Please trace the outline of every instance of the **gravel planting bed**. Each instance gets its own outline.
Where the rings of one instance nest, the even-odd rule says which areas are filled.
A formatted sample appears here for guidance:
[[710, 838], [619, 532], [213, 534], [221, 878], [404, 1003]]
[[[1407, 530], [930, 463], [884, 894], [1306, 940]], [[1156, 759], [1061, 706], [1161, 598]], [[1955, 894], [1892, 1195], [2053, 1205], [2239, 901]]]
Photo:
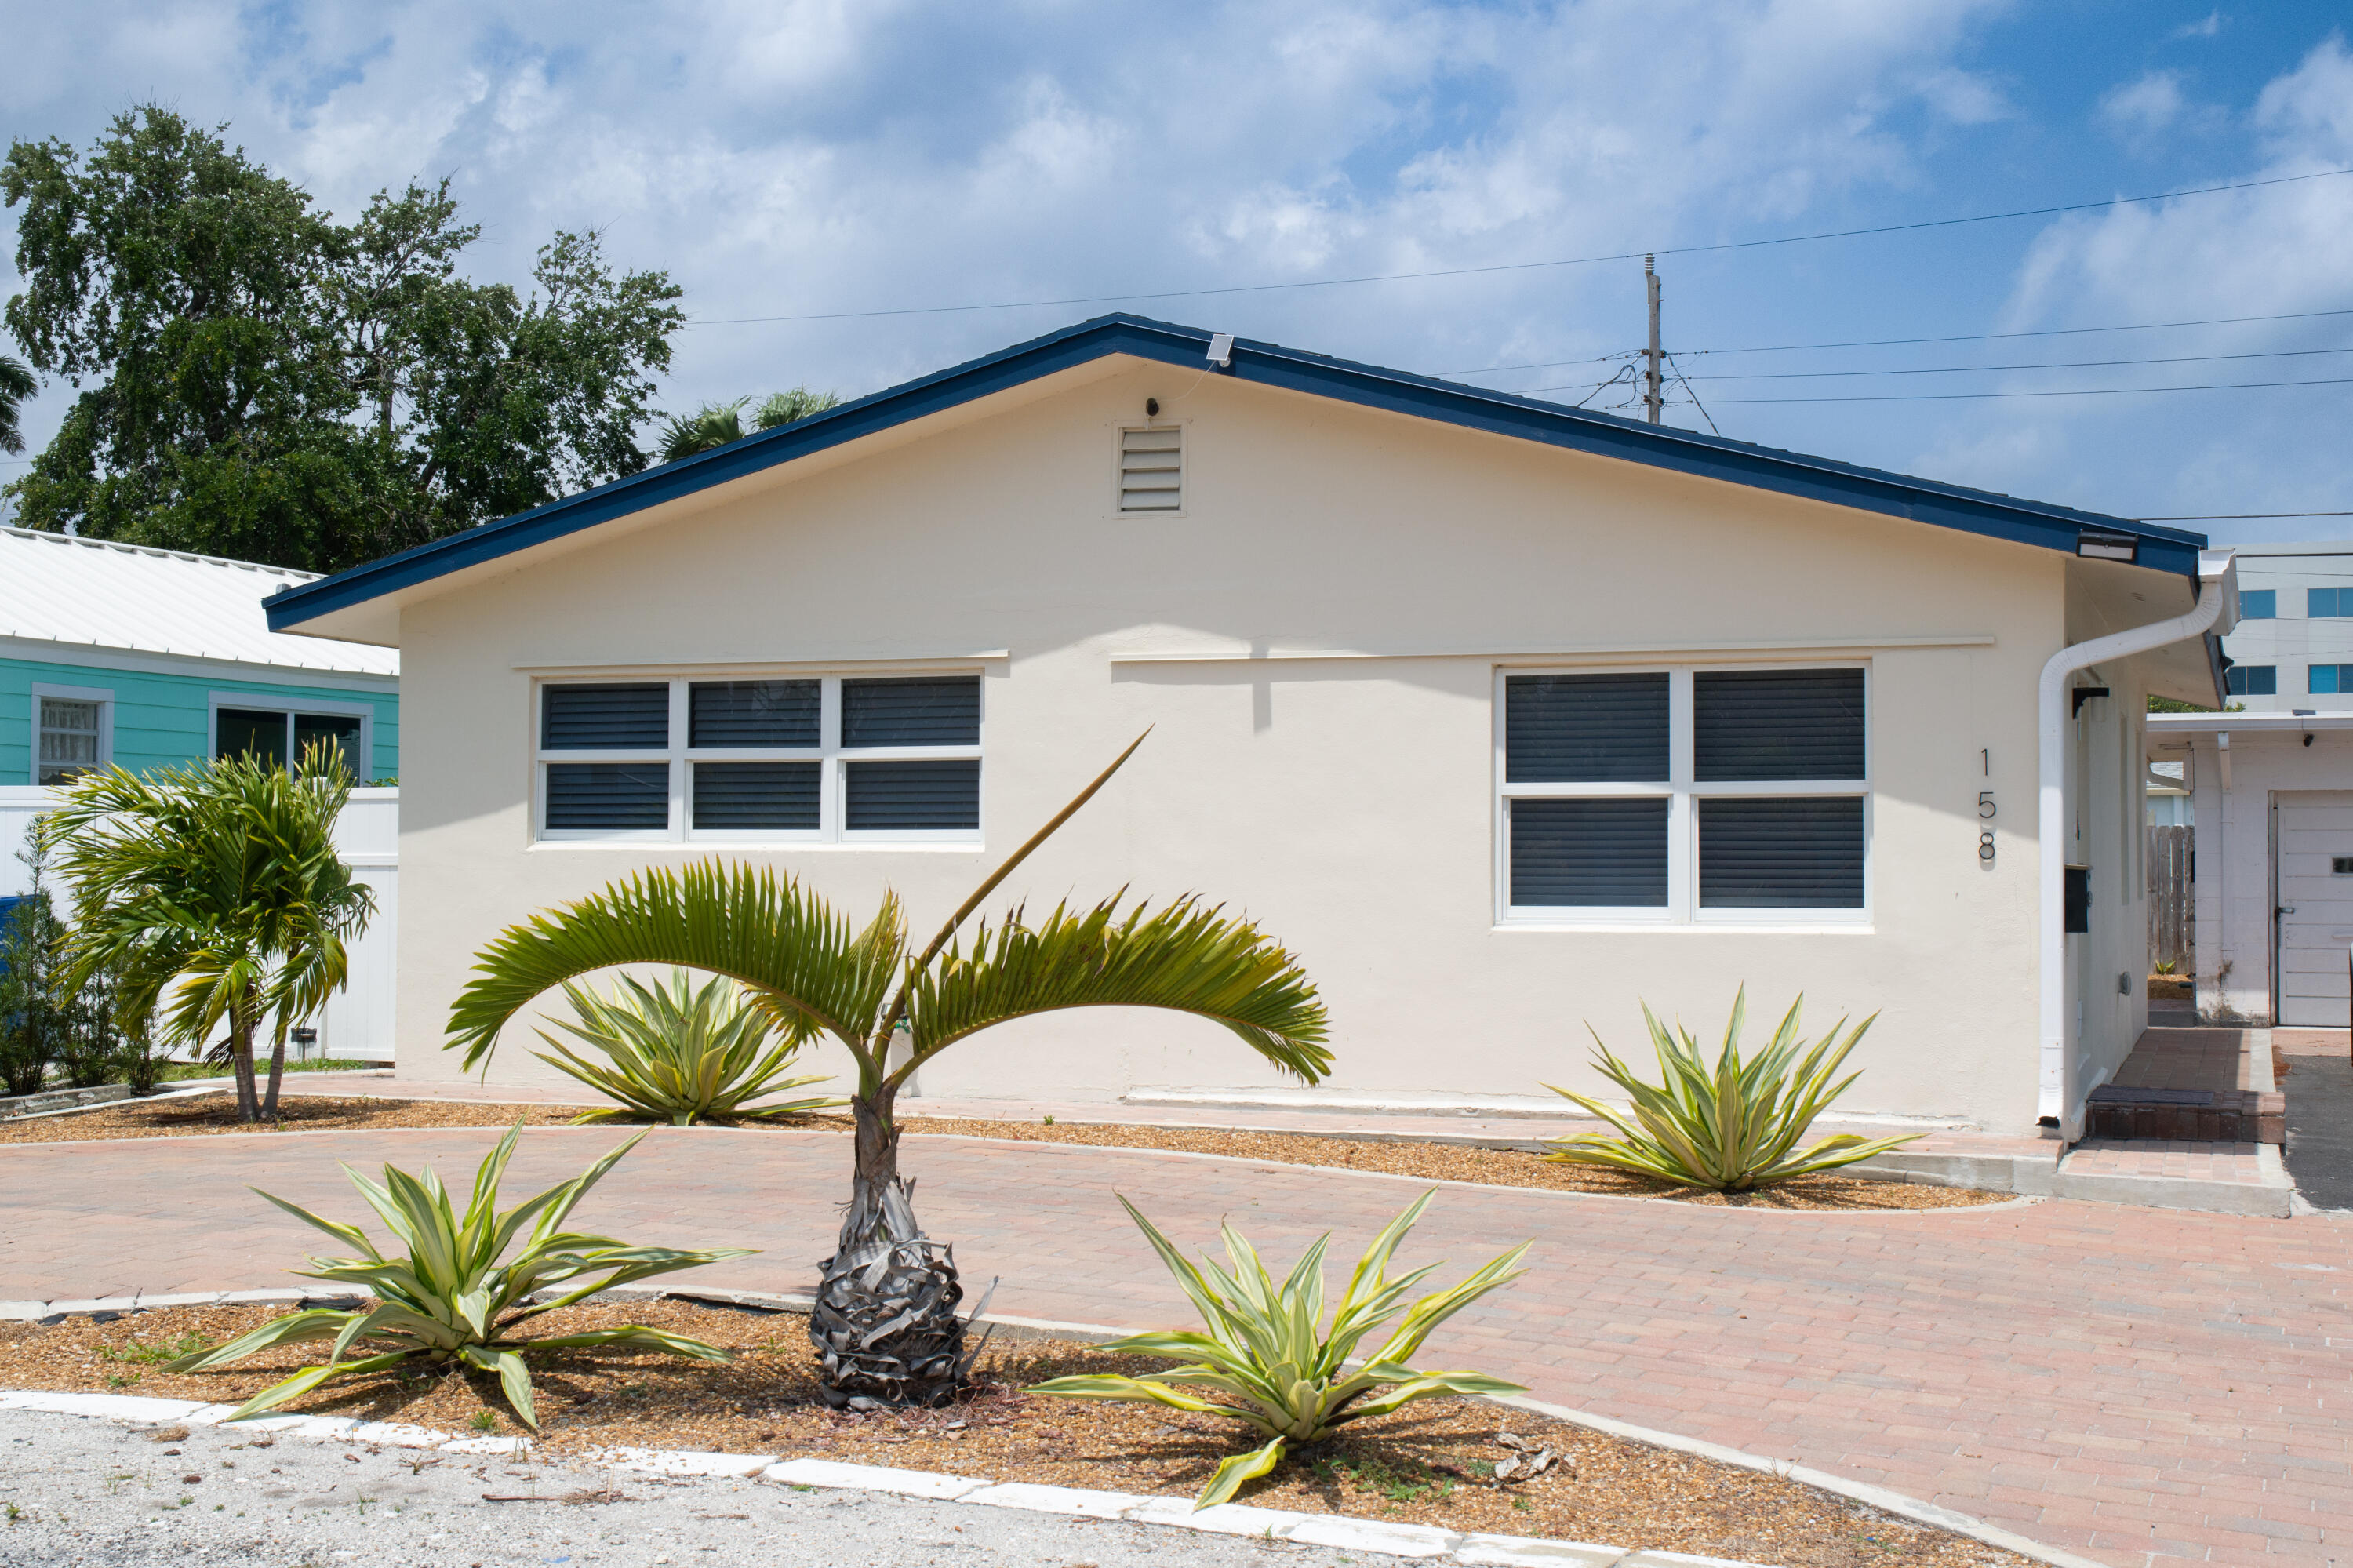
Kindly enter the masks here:
[[[1965, 1207], [2011, 1201], [2008, 1193], [1823, 1173], [1745, 1194], [1705, 1192], [1593, 1167], [1551, 1162], [1531, 1152], [1409, 1141], [1380, 1141], [1236, 1129], [909, 1118], [903, 1126], [910, 1136], [942, 1135], [1204, 1153], [1278, 1163], [1374, 1171], [1414, 1178], [1716, 1204], [1795, 1210], [1908, 1210]], [[503, 1105], [445, 1100], [282, 1096], [278, 1123], [248, 1127], [237, 1122], [234, 1097], [225, 1094], [149, 1104], [118, 1104], [73, 1114], [0, 1124], [0, 1143], [210, 1135], [265, 1136], [279, 1131], [512, 1126], [519, 1115], [533, 1126], [565, 1126], [580, 1114], [580, 1106]], [[716, 1124], [744, 1128], [848, 1131], [846, 1118], [823, 1115]]]
[[[1168, 1364], [1058, 1340], [998, 1342], [982, 1356], [976, 1394], [950, 1409], [857, 1415], [828, 1410], [818, 1398], [802, 1319], [792, 1315], [666, 1301], [575, 1308], [542, 1319], [536, 1331], [551, 1336], [636, 1322], [692, 1335], [729, 1348], [738, 1359], [723, 1368], [653, 1355], [557, 1351], [533, 1361], [545, 1457], [583, 1459], [601, 1446], [640, 1446], [812, 1457], [1131, 1493], [1191, 1495], [1242, 1441], [1240, 1424], [1153, 1407], [1099, 1404], [1029, 1396], [1022, 1386], [1067, 1372], [1145, 1371]], [[1467, 1399], [1419, 1404], [1293, 1458], [1238, 1500], [1263, 1507], [1436, 1525], [1452, 1530], [1604, 1542], [1807, 1568], [1866, 1564], [2023, 1566], [2030, 1560], [1957, 1536], [1912, 1524], [1787, 1479], [1606, 1436], [1517, 1410]], [[117, 1393], [228, 1403], [311, 1363], [319, 1347], [287, 1347], [212, 1372], [178, 1376], [159, 1370], [169, 1356], [247, 1331], [276, 1314], [267, 1308], [206, 1308], [142, 1312], [103, 1323], [78, 1318], [55, 1326], [0, 1324], [0, 1387]], [[290, 1410], [409, 1423], [458, 1433], [520, 1433], [491, 1381], [468, 1372], [357, 1378], [296, 1401]], [[1498, 1462], [1547, 1449], [1555, 1461], [1535, 1479], [1500, 1483], [1492, 1478]]]

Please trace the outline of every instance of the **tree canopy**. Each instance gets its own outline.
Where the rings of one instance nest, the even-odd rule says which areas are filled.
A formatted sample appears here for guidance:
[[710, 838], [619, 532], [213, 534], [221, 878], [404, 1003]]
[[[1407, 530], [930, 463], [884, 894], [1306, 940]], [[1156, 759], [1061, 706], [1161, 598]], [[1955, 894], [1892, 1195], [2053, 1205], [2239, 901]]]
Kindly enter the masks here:
[[663, 271], [614, 273], [594, 232], [558, 231], [539, 249], [529, 291], [461, 277], [457, 262], [480, 228], [462, 222], [448, 182], [379, 193], [349, 225], [209, 130], [153, 104], [118, 115], [85, 154], [59, 140], [14, 141], [0, 169], [0, 198], [20, 207], [16, 267], [27, 283], [4, 314], [33, 368], [81, 388], [56, 436], [8, 490], [18, 523], [327, 572], [447, 535], [644, 468], [635, 439], [683, 319], [678, 289]]

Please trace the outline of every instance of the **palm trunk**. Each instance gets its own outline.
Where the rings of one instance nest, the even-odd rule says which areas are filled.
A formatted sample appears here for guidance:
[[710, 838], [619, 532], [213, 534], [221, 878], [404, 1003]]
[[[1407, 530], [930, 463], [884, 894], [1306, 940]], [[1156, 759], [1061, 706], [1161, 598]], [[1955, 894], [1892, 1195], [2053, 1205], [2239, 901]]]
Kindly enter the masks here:
[[232, 1013], [231, 1022], [231, 1058], [237, 1096], [240, 1121], [252, 1124], [260, 1118], [256, 1086], [252, 1049], [253, 1028], [249, 1022]]
[[274, 1120], [278, 1113], [278, 1103], [282, 1077], [286, 1040], [281, 1030], [276, 1037], [270, 1060], [267, 1089], [260, 1109], [260, 1116], [262, 1120]]
[[900, 1177], [897, 1161], [900, 1132], [892, 1118], [892, 1094], [886, 1089], [872, 1101], [861, 1097], [853, 1101], [856, 1142], [853, 1190], [834, 1256], [826, 1263], [809, 1330], [822, 1362], [821, 1389], [828, 1404], [860, 1410], [902, 1404], [931, 1406], [945, 1404], [964, 1386], [968, 1362], [964, 1351], [965, 1322], [954, 1310], [963, 1297], [950, 1246], [926, 1239], [916, 1222], [911, 1201], [913, 1183]]

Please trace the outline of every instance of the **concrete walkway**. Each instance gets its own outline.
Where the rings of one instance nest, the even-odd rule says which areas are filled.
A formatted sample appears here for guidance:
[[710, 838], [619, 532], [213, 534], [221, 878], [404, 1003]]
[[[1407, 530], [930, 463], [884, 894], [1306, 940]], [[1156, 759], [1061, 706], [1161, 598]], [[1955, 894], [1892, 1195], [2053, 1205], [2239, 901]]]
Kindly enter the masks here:
[[[1450, 1275], [1526, 1237], [1537, 1239], [1530, 1277], [1450, 1324], [1427, 1354], [1433, 1365], [1476, 1365], [1527, 1383], [1538, 1397], [1872, 1481], [2121, 1565], [2161, 1557], [2245, 1563], [2353, 1559], [2352, 1216], [2258, 1221], [2060, 1201], [1969, 1210], [1833, 1214], [1717, 1209], [1543, 1192], [1453, 1187], [1441, 1193], [1408, 1257], [1451, 1259]], [[1112, 1199], [1126, 1192], [1184, 1243], [1207, 1245], [1224, 1214], [1280, 1259], [1327, 1227], [1345, 1257], [1418, 1189], [1403, 1179], [1169, 1153], [918, 1137], [903, 1154], [930, 1230], [949, 1240], [974, 1287], [1003, 1276], [995, 1311], [1117, 1326], [1185, 1322], [1182, 1300]], [[343, 1219], [364, 1217], [335, 1160], [468, 1170], [496, 1132], [454, 1129], [0, 1146], [0, 1297], [41, 1298], [296, 1284], [275, 1271], [323, 1239], [244, 1192], [248, 1182]], [[842, 1134], [659, 1129], [579, 1212], [581, 1222], [631, 1240], [765, 1250], [698, 1277], [707, 1286], [802, 1291], [829, 1244], [849, 1163]], [[574, 1172], [617, 1135], [587, 1128], [531, 1130], [508, 1180], [518, 1195]]]
[[2353, 1057], [2348, 1057], [2348, 1031], [2278, 1028], [2271, 1033], [2287, 1070], [2281, 1086], [2286, 1096], [2286, 1165], [2304, 1201], [2324, 1210], [2353, 1211]]

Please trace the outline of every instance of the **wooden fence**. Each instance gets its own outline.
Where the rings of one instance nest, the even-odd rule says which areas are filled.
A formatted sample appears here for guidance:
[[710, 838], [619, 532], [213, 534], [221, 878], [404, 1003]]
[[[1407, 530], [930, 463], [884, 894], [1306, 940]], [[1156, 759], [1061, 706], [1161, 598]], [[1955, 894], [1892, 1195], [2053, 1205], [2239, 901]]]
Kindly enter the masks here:
[[2147, 828], [2146, 863], [2147, 880], [2148, 937], [2152, 964], [2171, 962], [2183, 976], [2194, 973], [2193, 830], [2190, 826], [2151, 826]]

